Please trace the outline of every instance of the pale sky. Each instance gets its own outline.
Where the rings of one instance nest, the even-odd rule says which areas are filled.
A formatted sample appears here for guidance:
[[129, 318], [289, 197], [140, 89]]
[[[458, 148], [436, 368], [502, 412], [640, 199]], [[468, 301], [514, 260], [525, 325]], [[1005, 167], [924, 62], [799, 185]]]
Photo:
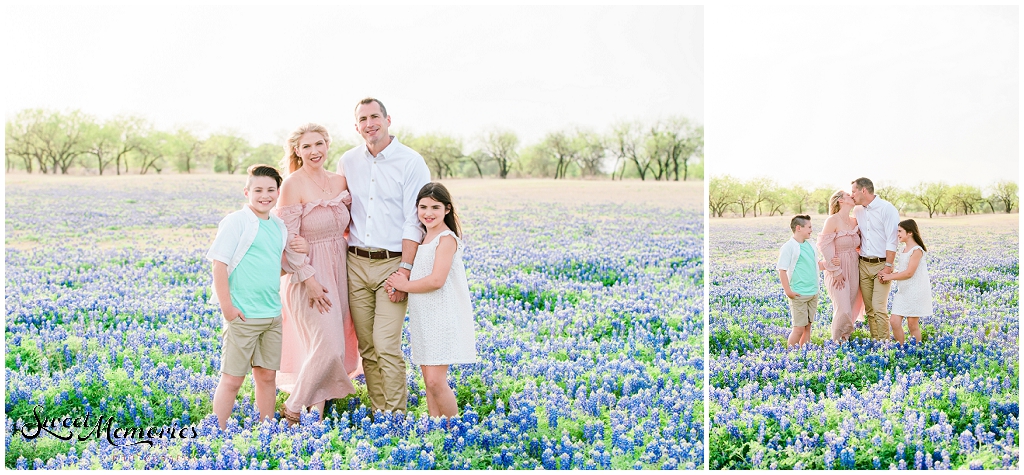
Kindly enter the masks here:
[[1017, 179], [1019, 172], [1019, 8], [1007, 7], [818, 7], [708, 8], [706, 18], [707, 66], [706, 174], [729, 174], [742, 179], [768, 175], [779, 182], [844, 185], [861, 176], [900, 186], [910, 186], [925, 180], [986, 186], [1002, 178]]
[[205, 7], [12, 6], [3, 8], [4, 102], [7, 119], [23, 108], [78, 109], [105, 119], [124, 112], [142, 115], [167, 131], [178, 124], [203, 124], [207, 132], [232, 129], [254, 143], [281, 142], [294, 127], [309, 121], [326, 124], [334, 137], [357, 141], [351, 113], [357, 100], [370, 95], [382, 99], [393, 119], [392, 128], [420, 133], [436, 131], [471, 139], [486, 128], [499, 125], [517, 131], [524, 146], [537, 141], [545, 134], [574, 124], [603, 132], [618, 119], [655, 120], [677, 114], [704, 123], [703, 7], [695, 6], [625, 7], [281, 7], [259, 6]]

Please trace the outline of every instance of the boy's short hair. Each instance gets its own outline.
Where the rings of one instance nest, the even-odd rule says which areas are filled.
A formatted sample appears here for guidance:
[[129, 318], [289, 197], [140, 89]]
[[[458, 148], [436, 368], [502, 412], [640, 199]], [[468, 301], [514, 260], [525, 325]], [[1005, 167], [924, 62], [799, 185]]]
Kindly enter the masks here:
[[874, 194], [873, 182], [869, 179], [865, 177], [860, 177], [850, 183], [855, 185], [859, 188], [866, 191], [870, 194]]
[[280, 187], [282, 180], [282, 178], [278, 170], [272, 166], [264, 164], [254, 164], [247, 169], [248, 177], [246, 183], [246, 189], [248, 189], [250, 185], [252, 177], [261, 176], [270, 177], [274, 179], [278, 187]]
[[791, 231], [795, 232], [796, 226], [805, 226], [809, 223], [811, 219], [809, 215], [797, 215], [792, 218], [790, 225]]

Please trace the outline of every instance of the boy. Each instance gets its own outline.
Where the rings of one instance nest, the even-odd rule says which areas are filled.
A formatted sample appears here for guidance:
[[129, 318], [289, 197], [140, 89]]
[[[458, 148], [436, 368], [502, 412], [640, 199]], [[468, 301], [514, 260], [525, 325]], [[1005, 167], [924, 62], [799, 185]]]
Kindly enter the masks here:
[[788, 339], [788, 345], [791, 347], [808, 343], [811, 335], [811, 329], [818, 301], [818, 272], [824, 265], [817, 260], [815, 248], [810, 241], [812, 230], [809, 215], [797, 215], [792, 218], [790, 226], [794, 236], [782, 246], [777, 266], [784, 291], [789, 299], [792, 323], [792, 331]]
[[282, 339], [280, 284], [282, 258], [287, 239], [287, 231], [283, 220], [269, 213], [277, 201], [282, 178], [275, 168], [267, 165], [254, 165], [249, 168], [244, 193], [248, 200], [247, 205], [221, 220], [215, 240], [207, 256], [213, 263], [214, 295], [217, 299], [224, 319], [222, 336], [221, 377], [213, 401], [213, 409], [221, 429], [225, 428], [239, 390], [250, 367], [254, 378], [256, 403], [260, 413], [260, 419], [273, 418], [276, 398], [276, 372], [280, 367]]

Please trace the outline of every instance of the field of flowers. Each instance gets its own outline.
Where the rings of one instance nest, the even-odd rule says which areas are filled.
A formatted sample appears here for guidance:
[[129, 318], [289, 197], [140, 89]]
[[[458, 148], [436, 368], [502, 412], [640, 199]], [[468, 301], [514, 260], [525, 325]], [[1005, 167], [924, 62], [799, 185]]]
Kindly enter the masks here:
[[[5, 467], [10, 468], [177, 468], [276, 469], [403, 468], [690, 469], [703, 467], [703, 225], [700, 210], [666, 202], [659, 206], [552, 201], [539, 192], [530, 200], [497, 205], [482, 197], [464, 201], [452, 187], [464, 221], [467, 268], [476, 311], [479, 364], [453, 366], [449, 383], [455, 387], [462, 412], [449, 428], [427, 417], [419, 368], [409, 367], [409, 413], [369, 417], [364, 385], [357, 383], [358, 394], [330, 404], [326, 421], [289, 427], [284, 423], [257, 423], [249, 377], [225, 433], [217, 428], [210, 403], [219, 375], [219, 310], [209, 301], [210, 265], [204, 258], [219, 219], [242, 204], [241, 179], [226, 181], [223, 177], [102, 179], [20, 181], [9, 176], [5, 193], [5, 380]], [[46, 433], [28, 439], [38, 410], [47, 418], [89, 414], [113, 418], [119, 427], [195, 427], [195, 437], [157, 437], [153, 446], [85, 437], [64, 440]]]
[[1007, 469], [1019, 467], [1019, 343], [1018, 230], [1016, 215], [983, 224], [966, 219], [946, 224], [941, 220], [918, 219], [927, 245], [935, 318], [922, 319], [923, 343], [902, 347], [892, 342], [871, 342], [864, 326], [857, 329], [851, 342], [836, 346], [830, 339], [831, 303], [823, 291], [809, 348], [786, 351], [786, 338], [790, 330], [789, 311], [775, 267], [779, 247], [791, 236], [786, 219], [759, 219], [743, 225], [736, 220], [713, 220], [709, 231], [710, 387], [709, 469]]

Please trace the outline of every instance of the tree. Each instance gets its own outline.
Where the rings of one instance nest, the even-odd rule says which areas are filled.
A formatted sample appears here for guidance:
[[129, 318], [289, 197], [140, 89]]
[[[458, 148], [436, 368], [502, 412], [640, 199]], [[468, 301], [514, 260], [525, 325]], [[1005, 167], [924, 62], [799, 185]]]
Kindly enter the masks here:
[[99, 175], [102, 175], [105, 169], [116, 157], [120, 146], [118, 130], [109, 122], [101, 124], [95, 122], [91, 122], [86, 125], [84, 133], [84, 154], [91, 155], [94, 157], [97, 169]]
[[708, 199], [710, 211], [714, 216], [721, 217], [734, 204], [736, 204], [737, 190], [740, 184], [736, 179], [729, 175], [719, 177], [713, 176], [708, 180]]
[[116, 174], [121, 175], [121, 162], [124, 161], [124, 167], [126, 174], [128, 171], [128, 155], [136, 149], [139, 145], [144, 136], [151, 127], [145, 119], [135, 116], [119, 116], [107, 124], [118, 136], [118, 148], [114, 158], [115, 168]]
[[581, 129], [576, 131], [573, 145], [576, 150], [576, 163], [580, 170], [582, 176], [596, 176], [602, 173], [600, 168], [605, 159], [606, 151], [606, 145], [602, 136], [591, 131]]
[[505, 129], [493, 129], [484, 133], [479, 140], [481, 144], [481, 150], [489, 160], [493, 161], [497, 164], [499, 177], [505, 179], [513, 167], [518, 156], [516, 150], [519, 144], [519, 139], [515, 132]]
[[555, 165], [555, 170], [554, 179], [565, 178], [569, 166], [578, 161], [578, 149], [573, 137], [569, 134], [563, 131], [549, 132], [541, 142], [541, 150], [552, 158]]
[[783, 190], [783, 199], [786, 205], [797, 214], [804, 214], [805, 210], [811, 199], [811, 191], [799, 184]]
[[911, 192], [913, 199], [922, 204], [927, 211], [930, 219], [938, 211], [944, 211], [944, 206], [949, 187], [943, 182], [935, 183], [921, 183], [914, 187]]
[[769, 216], [774, 216], [776, 212], [781, 216], [785, 207], [787, 196], [787, 191], [777, 187], [765, 194], [764, 201], [769, 213]]
[[[239, 170], [248, 170], [248, 167], [255, 164], [263, 164], [277, 167], [280, 163], [283, 157], [283, 146], [271, 143], [263, 143], [253, 149], [239, 165]], [[333, 171], [329, 167], [328, 170]]]
[[252, 147], [245, 139], [229, 132], [212, 135], [203, 143], [203, 150], [206, 155], [213, 158], [214, 170], [218, 172], [225, 171], [233, 175], [238, 169], [240, 165], [252, 151]]
[[430, 133], [412, 137], [412, 148], [421, 154], [428, 166], [432, 171], [432, 175], [440, 179], [455, 175], [452, 168], [463, 156], [462, 151], [463, 147], [462, 140], [450, 135], [439, 133]]
[[950, 187], [949, 192], [949, 199], [953, 205], [955, 211], [963, 210], [965, 215], [975, 212], [975, 207], [981, 200], [981, 192], [976, 186], [960, 184]]
[[875, 189], [875, 194], [885, 200], [891, 203], [898, 211], [901, 215], [906, 206], [913, 198], [905, 191], [891, 184], [881, 184], [883, 185]]
[[523, 149], [517, 162], [518, 167], [524, 175], [535, 177], [550, 177], [554, 175], [555, 165], [552, 157], [548, 154], [546, 149], [540, 142], [529, 146]]
[[490, 157], [484, 152], [480, 150], [477, 150], [464, 157], [472, 163], [478, 174], [480, 178], [483, 178], [483, 165], [491, 161]]
[[44, 164], [43, 153], [35, 139], [37, 124], [41, 123], [46, 113], [43, 109], [26, 109], [17, 113], [13, 121], [7, 121], [5, 125], [5, 152], [7, 156], [20, 158], [26, 172], [30, 173], [34, 172], [34, 163]]
[[1016, 203], [1019, 203], [1018, 192], [1018, 185], [1014, 182], [1004, 180], [996, 183], [994, 186], [993, 195], [997, 200], [1001, 202], [1006, 213], [1011, 213]]
[[829, 188], [820, 186], [811, 192], [810, 199], [810, 210], [818, 214], [827, 214], [829, 211], [829, 200], [836, 190]]
[[616, 158], [616, 168], [621, 161], [620, 181], [624, 175], [626, 164], [632, 162], [636, 168], [641, 180], [645, 180], [646, 175], [650, 169], [650, 157], [645, 153], [644, 146], [645, 139], [639, 123], [635, 122], [624, 121], [613, 125], [609, 145]]
[[745, 217], [747, 212], [753, 209], [757, 199], [757, 194], [754, 186], [749, 183], [744, 183], [740, 182], [735, 188], [735, 203], [740, 207], [741, 213], [741, 217]]
[[47, 112], [43, 114], [41, 121], [36, 123], [32, 130], [35, 142], [41, 153], [37, 158], [41, 158], [40, 169], [46, 173], [48, 166], [54, 175], [59, 169], [62, 174], [66, 174], [68, 170], [78, 157], [85, 153], [84, 132], [91, 118], [77, 110], [64, 114], [57, 112]]
[[[695, 158], [701, 161], [703, 160], [704, 142], [704, 132], [703, 125], [699, 125], [691, 128], [686, 141], [681, 156], [684, 174], [683, 180], [686, 181], [689, 176], [689, 160]], [[678, 166], [674, 170], [675, 181], [678, 180]]]
[[202, 148], [203, 142], [193, 131], [183, 127], [177, 130], [174, 134], [168, 137], [167, 152], [170, 156], [174, 158], [174, 166], [177, 171], [182, 172], [189, 173], [198, 166], [202, 155]]
[[152, 169], [160, 173], [166, 164], [164, 158], [169, 147], [170, 134], [160, 131], [150, 130], [144, 135], [139, 137], [137, 145], [131, 156], [137, 161], [140, 176]]
[[[774, 180], [764, 177], [759, 177], [749, 181], [749, 186], [753, 194], [752, 209], [756, 218], [760, 209], [760, 205], [770, 200], [777, 201], [774, 196], [778, 188]], [[763, 216], [763, 209], [761, 213]]]
[[660, 121], [654, 124], [649, 131], [646, 143], [646, 150], [650, 155], [651, 168], [656, 180], [664, 177], [666, 181], [672, 179], [678, 182], [680, 166], [683, 170], [684, 181], [687, 177], [687, 167], [689, 159], [699, 151], [702, 155], [703, 145], [703, 127], [693, 127], [687, 119], [680, 117], [674, 117], [667, 120]]

